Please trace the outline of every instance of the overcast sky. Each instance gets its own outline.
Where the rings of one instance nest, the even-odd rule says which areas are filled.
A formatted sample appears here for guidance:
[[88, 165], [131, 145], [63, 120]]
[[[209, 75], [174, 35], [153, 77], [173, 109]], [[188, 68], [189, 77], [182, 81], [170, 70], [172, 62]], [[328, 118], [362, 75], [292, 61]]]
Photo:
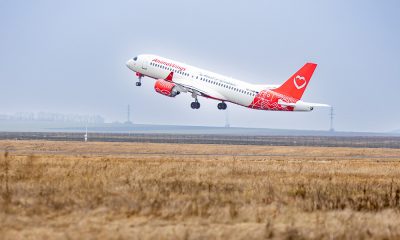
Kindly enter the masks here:
[[[190, 108], [191, 96], [184, 93], [173, 99], [158, 94], [153, 90], [154, 81], [145, 77], [141, 89], [135, 86], [136, 76], [124, 65], [128, 59], [142, 53], [156, 54], [222, 74], [253, 83], [276, 84], [282, 83], [307, 61], [317, 62], [318, 67], [303, 97], [304, 101], [327, 103], [335, 107], [335, 129], [346, 131], [388, 131], [400, 128], [400, 108], [397, 103], [400, 95], [400, 1], [313, 1], [248, 1], [213, 1], [209, 0], [189, 1], [49, 1], [0, 0], [0, 79], [2, 91], [0, 95], [0, 113], [51, 111], [63, 113], [100, 114], [110, 121], [125, 119], [127, 103], [131, 105], [134, 123], [223, 126], [226, 114], [216, 108], [218, 102], [201, 98], [201, 108], [195, 111]], [[231, 126], [306, 129], [329, 129], [329, 109], [318, 109], [310, 113], [294, 113], [259, 111], [228, 104]]]

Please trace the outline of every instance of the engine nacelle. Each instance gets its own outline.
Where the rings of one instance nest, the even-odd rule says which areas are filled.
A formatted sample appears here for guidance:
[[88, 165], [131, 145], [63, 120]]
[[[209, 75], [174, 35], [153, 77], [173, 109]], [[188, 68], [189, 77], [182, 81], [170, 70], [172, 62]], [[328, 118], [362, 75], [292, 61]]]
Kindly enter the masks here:
[[155, 82], [154, 88], [156, 92], [169, 97], [174, 97], [180, 93], [177, 87], [174, 83], [169, 82], [162, 79], [160, 79]]

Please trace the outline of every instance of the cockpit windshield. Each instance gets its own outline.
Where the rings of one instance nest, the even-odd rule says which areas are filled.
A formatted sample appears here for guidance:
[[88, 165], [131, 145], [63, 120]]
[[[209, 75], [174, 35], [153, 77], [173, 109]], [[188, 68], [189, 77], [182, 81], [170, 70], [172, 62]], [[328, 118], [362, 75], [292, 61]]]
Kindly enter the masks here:
[[137, 59], [137, 57], [134, 57], [133, 60], [136, 61]]

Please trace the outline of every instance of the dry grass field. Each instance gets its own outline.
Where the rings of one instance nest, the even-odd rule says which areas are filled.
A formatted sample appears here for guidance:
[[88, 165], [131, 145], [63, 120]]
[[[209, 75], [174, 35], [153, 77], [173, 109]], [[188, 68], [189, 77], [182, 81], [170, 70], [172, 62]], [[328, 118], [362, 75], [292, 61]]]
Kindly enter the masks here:
[[400, 239], [400, 150], [388, 149], [370, 149], [248, 146], [130, 143], [98, 143], [31, 141], [0, 141], [0, 239], [259, 239]]

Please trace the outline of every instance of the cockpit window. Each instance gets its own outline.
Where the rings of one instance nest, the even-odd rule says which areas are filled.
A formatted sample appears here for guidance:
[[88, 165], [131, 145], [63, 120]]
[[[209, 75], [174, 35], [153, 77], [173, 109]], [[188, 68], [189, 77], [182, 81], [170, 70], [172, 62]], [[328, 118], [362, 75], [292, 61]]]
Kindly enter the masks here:
[[134, 57], [133, 60], [136, 61], [137, 59], [137, 57]]

